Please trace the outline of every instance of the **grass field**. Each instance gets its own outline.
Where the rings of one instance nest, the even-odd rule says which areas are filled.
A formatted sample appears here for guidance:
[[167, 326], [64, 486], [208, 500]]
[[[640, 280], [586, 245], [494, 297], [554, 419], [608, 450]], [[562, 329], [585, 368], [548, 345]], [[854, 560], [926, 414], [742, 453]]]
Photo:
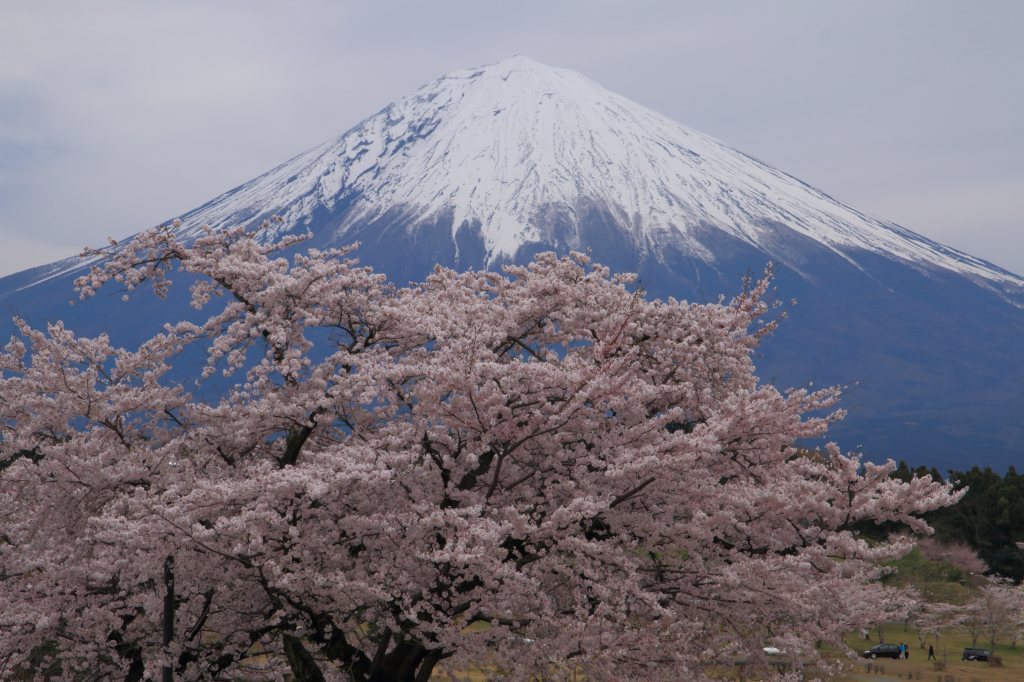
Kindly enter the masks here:
[[[963, 649], [971, 644], [970, 637], [953, 629], [936, 640], [930, 638], [924, 648], [920, 649], [916, 631], [897, 622], [884, 628], [885, 642], [905, 642], [911, 647], [909, 660], [878, 659], [871, 661], [863, 658], [849, 661], [846, 672], [838, 677], [821, 677], [811, 669], [807, 673], [807, 679], [830, 679], [836, 682], [888, 682], [896, 680], [920, 680], [924, 682], [1024, 682], [1024, 646], [1013, 647], [999, 644], [993, 650], [1002, 660], [1002, 665], [993, 665], [981, 662], [966, 662], [959, 660]], [[470, 682], [485, 682], [501, 678], [487, 675], [484, 670], [463, 671], [450, 676], [437, 670], [431, 680], [448, 682], [456, 680]], [[859, 653], [877, 643], [877, 634], [872, 632], [872, 639], [867, 642], [852, 634], [846, 638], [846, 644]], [[754, 676], [740, 678], [739, 671], [716, 671], [715, 676], [723, 680], [755, 680]], [[927, 644], [933, 644], [938, 661], [927, 661]], [[987, 642], [978, 641], [978, 647], [988, 648]], [[945, 665], [942, 670], [936, 664]]]
[[[844, 662], [845, 672], [837, 676], [825, 676], [810, 669], [806, 673], [806, 679], [821, 679], [839, 682], [888, 682], [896, 680], [920, 680], [926, 682], [1024, 682], [1024, 647], [1013, 647], [1008, 644], [998, 644], [991, 649], [1001, 660], [1001, 665], [979, 662], [968, 662], [960, 660], [963, 649], [972, 645], [970, 637], [961, 631], [954, 629], [945, 633], [937, 640], [930, 637], [921, 649], [914, 627], [905, 627], [903, 623], [892, 623], [883, 628], [885, 643], [906, 642], [910, 648], [908, 660], [880, 659], [870, 660], [865, 658], [849, 659], [837, 652], [832, 655], [826, 654], [826, 658], [834, 657]], [[852, 633], [845, 639], [846, 644], [856, 652], [861, 652], [878, 643], [877, 632], [872, 632], [872, 640], [866, 641]], [[723, 673], [722, 680], [754, 680], [754, 677], [742, 677], [737, 673]], [[928, 644], [934, 645], [937, 661], [927, 661]], [[990, 648], [988, 643], [978, 640], [978, 648]]]
[[[849, 675], [838, 678], [841, 682], [857, 682], [905, 679], [918, 679], [932, 682], [1024, 682], [1024, 648], [998, 644], [992, 649], [1002, 660], [1002, 665], [998, 666], [979, 662], [965, 662], [960, 660], [963, 649], [971, 644], [970, 636], [956, 630], [951, 630], [935, 641], [930, 639], [928, 643], [935, 647], [937, 661], [927, 661], [927, 644], [924, 649], [919, 648], [916, 632], [911, 628], [904, 629], [903, 624], [892, 624], [885, 629], [886, 642], [905, 642], [911, 647], [909, 660], [878, 659], [871, 662], [873, 670], [868, 670], [869, 661], [864, 659], [853, 667]], [[851, 634], [846, 643], [859, 652], [878, 642], [866, 642]], [[979, 641], [977, 647], [989, 648], [987, 642]], [[945, 665], [945, 670], [939, 670], [936, 663]]]

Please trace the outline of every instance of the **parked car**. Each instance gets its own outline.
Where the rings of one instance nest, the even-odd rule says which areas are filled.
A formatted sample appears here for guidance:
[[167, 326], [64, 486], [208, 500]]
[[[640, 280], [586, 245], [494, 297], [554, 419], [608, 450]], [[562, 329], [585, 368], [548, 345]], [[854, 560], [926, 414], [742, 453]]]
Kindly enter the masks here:
[[784, 652], [777, 647], [773, 646], [764, 646], [762, 649], [765, 655], [772, 656], [782, 655]]
[[966, 661], [988, 661], [993, 652], [984, 649], [968, 647], [964, 649], [961, 660]]
[[900, 656], [900, 646], [897, 644], [879, 644], [863, 652], [864, 657], [873, 659], [878, 658], [889, 658], [898, 659]]

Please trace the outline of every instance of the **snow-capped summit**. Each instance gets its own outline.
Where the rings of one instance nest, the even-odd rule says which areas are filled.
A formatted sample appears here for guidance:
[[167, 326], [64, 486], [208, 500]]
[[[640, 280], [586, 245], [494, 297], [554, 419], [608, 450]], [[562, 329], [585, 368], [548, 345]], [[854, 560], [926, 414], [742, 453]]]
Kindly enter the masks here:
[[[611, 92], [575, 72], [517, 56], [487, 66], [451, 72], [374, 114], [352, 129], [181, 216], [183, 235], [195, 234], [203, 226], [255, 225], [275, 215], [274, 231], [311, 233], [310, 247], [361, 242], [356, 257], [402, 284], [420, 279], [438, 263], [459, 269], [490, 268], [528, 260], [539, 251], [589, 250], [595, 260], [620, 271], [638, 272], [643, 289], [654, 295], [710, 301], [737, 291], [742, 277], [774, 261], [778, 297], [800, 302], [772, 340], [762, 346], [757, 364], [763, 376], [782, 386], [836, 384], [855, 385], [844, 404], [850, 417], [832, 432], [846, 446], [862, 444], [871, 458], [901, 457], [941, 468], [981, 463], [1002, 466], [1024, 453], [1024, 352], [1024, 278], [861, 212], [772, 167]], [[164, 320], [188, 318], [187, 287], [172, 288], [171, 310], [140, 293], [127, 304], [103, 295], [81, 306], [67, 307], [73, 279], [88, 263], [70, 259], [0, 279], [0, 306], [38, 326], [59, 318], [84, 335], [107, 331], [119, 343], [134, 344], [158, 329]]]
[[667, 246], [710, 263], [717, 258], [704, 237], [709, 227], [757, 248], [781, 263], [794, 260], [779, 245], [779, 229], [805, 236], [855, 264], [857, 250], [878, 253], [919, 266], [956, 271], [976, 279], [1024, 287], [1023, 279], [972, 257], [866, 215], [780, 171], [610, 91], [574, 71], [550, 67], [520, 55], [487, 66], [451, 72], [370, 117], [342, 135], [299, 156], [185, 216], [186, 230], [251, 221], [262, 214], [277, 213], [285, 219], [282, 231], [311, 225], [327, 213], [339, 214], [328, 228], [340, 242], [352, 233], [366, 239], [360, 226], [397, 214], [408, 231], [444, 222], [456, 251], [459, 228], [476, 227], [483, 242], [483, 266], [514, 259], [525, 245], [541, 244], [579, 248], [587, 245], [581, 229], [586, 215], [598, 210], [637, 253], [660, 261]]

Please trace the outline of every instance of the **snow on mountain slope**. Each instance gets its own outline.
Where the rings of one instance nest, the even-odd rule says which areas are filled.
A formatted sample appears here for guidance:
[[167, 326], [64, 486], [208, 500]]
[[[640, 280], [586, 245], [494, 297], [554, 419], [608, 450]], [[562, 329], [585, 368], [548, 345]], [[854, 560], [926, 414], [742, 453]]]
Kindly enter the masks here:
[[499, 259], [511, 260], [523, 244], [546, 241], [540, 216], [554, 206], [570, 215], [582, 199], [605, 209], [638, 250], [656, 259], [667, 244], [709, 263], [716, 256], [695, 237], [695, 230], [712, 226], [784, 262], [787, 256], [773, 248], [773, 233], [782, 225], [816, 241], [855, 265], [858, 251], [866, 250], [916, 266], [957, 272], [979, 283], [1024, 288], [1024, 279], [988, 263], [862, 213], [788, 175], [607, 90], [574, 71], [546, 66], [520, 55], [492, 65], [452, 72], [375, 114], [341, 136], [308, 151], [182, 217], [186, 234], [205, 224], [224, 226], [278, 213], [286, 220], [278, 229], [287, 232], [314, 223], [313, 215], [346, 202], [345, 214], [331, 228], [340, 242], [352, 226], [397, 210], [410, 230], [450, 213], [452, 236], [464, 222], [480, 224], [488, 265]]

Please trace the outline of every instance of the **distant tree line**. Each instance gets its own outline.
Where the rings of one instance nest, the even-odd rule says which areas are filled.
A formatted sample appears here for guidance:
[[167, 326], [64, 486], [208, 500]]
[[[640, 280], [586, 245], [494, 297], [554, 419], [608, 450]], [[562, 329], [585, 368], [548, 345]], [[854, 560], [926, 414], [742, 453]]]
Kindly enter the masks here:
[[968, 488], [968, 492], [957, 504], [928, 513], [924, 517], [935, 530], [935, 538], [945, 544], [965, 543], [977, 551], [993, 572], [1019, 582], [1024, 581], [1024, 551], [1016, 543], [1024, 543], [1024, 477], [1011, 465], [1003, 476], [988, 467], [980, 468], [976, 466], [967, 471], [949, 470], [947, 476], [942, 476], [936, 468], [917, 467], [912, 469], [902, 460], [892, 475], [906, 482], [913, 477], [928, 474], [937, 480], [946, 480], [954, 484], [956, 489]]

